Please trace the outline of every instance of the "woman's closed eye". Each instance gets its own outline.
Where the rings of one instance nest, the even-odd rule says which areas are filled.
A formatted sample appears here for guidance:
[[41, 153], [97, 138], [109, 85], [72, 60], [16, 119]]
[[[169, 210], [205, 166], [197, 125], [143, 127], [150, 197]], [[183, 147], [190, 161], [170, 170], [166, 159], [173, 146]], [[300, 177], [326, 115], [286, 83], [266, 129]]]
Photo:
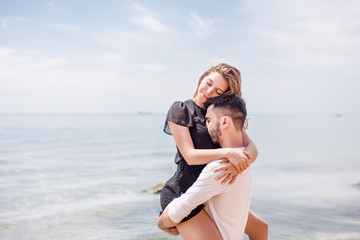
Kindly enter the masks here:
[[221, 90], [221, 89], [217, 89], [216, 92], [216, 94], [221, 95], [225, 93]]

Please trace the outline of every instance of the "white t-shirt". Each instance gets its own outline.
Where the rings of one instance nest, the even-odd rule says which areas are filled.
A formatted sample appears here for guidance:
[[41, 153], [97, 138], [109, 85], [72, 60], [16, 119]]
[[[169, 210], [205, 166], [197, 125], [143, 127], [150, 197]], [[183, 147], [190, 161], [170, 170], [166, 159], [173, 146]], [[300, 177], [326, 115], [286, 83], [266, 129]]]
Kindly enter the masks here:
[[221, 180], [216, 182], [215, 178], [222, 172], [214, 172], [215, 169], [223, 165], [219, 163], [222, 160], [216, 160], [207, 164], [195, 182], [184, 194], [179, 197], [174, 199], [168, 206], [169, 210], [169, 216], [173, 222], [178, 223], [200, 204], [205, 203], [205, 209], [216, 225], [221, 235], [223, 240], [237, 240], [242, 239], [244, 233], [249, 211], [251, 186], [251, 176], [252, 170], [250, 166], [237, 177], [236, 181], [232, 184], [221, 184]]

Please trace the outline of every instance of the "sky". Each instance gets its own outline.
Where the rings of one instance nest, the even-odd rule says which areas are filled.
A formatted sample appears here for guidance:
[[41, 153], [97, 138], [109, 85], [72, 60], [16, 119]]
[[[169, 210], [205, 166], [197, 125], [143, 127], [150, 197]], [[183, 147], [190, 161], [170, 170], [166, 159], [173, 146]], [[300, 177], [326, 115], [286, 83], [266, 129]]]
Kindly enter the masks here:
[[360, 0], [304, 0], [298, 1], [280, 0], [208, 1], [170, 0], [136, 1], [125, 0], [91, 1], [52, 1], [0, 0], [0, 113], [106, 113], [115, 114], [145, 112], [166, 113], [174, 101], [192, 98], [200, 75], [214, 65], [225, 61], [241, 70], [243, 96], [250, 114], [360, 114]]

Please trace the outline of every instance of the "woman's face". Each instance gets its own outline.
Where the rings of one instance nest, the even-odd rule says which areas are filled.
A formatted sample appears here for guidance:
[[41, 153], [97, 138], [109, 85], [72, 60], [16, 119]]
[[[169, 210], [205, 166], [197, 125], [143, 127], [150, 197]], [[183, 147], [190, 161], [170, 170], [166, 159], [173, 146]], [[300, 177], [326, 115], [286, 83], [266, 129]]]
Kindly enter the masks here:
[[193, 99], [198, 106], [203, 107], [203, 105], [206, 101], [209, 98], [218, 96], [224, 93], [228, 88], [228, 82], [224, 79], [220, 73], [216, 72], [212, 72], [202, 80], [200, 84], [198, 89], [197, 94]]

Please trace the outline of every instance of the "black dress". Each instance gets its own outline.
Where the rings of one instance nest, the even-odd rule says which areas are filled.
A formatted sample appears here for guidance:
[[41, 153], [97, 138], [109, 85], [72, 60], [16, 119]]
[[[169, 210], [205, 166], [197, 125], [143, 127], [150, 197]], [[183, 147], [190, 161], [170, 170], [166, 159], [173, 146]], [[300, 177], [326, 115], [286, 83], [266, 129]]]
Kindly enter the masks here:
[[[217, 144], [212, 143], [205, 124], [205, 117], [206, 111], [198, 106], [196, 104], [193, 100], [187, 100], [184, 102], [176, 102], [173, 104], [168, 112], [164, 128], [164, 132], [171, 135], [171, 133], [168, 124], [169, 121], [182, 126], [188, 127], [195, 149], [212, 149], [221, 147]], [[180, 196], [196, 181], [202, 170], [207, 165], [188, 165], [177, 147], [177, 153], [175, 157], [175, 163], [178, 165], [175, 174], [166, 183], [161, 192], [160, 199], [162, 209], [164, 210], [169, 203], [175, 198]], [[188, 220], [200, 212], [204, 206], [200, 205], [191, 212], [187, 217], [182, 220], [182, 222]]]

